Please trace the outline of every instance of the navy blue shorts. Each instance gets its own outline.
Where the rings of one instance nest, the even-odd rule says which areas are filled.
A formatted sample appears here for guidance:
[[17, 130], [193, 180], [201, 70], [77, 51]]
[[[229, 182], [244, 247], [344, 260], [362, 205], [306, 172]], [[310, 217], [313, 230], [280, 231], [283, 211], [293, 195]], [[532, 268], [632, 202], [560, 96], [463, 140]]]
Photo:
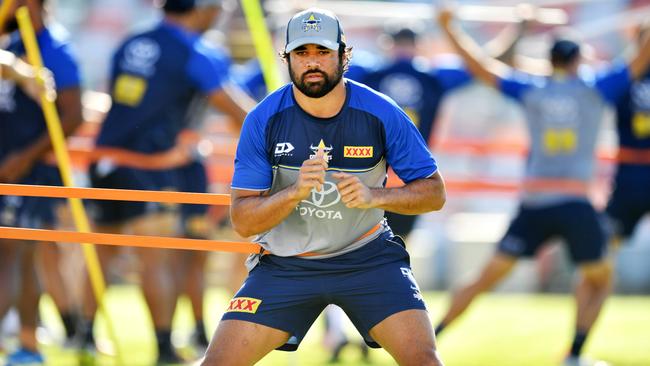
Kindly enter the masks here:
[[[650, 167], [637, 167], [636, 171], [642, 170], [646, 172], [642, 175], [636, 174], [627, 174], [633, 167], [627, 167], [621, 166], [614, 182], [614, 188], [607, 206], [606, 211], [608, 217], [612, 225], [615, 234], [627, 238], [631, 236], [636, 226], [644, 215], [650, 213], [650, 183], [648, 177], [650, 177]], [[646, 177], [645, 179], [639, 179], [639, 176]]]
[[[141, 170], [119, 167], [107, 174], [101, 174], [96, 164], [89, 168], [89, 174], [92, 187], [101, 188], [143, 190], [169, 190], [176, 191], [178, 186], [178, 173], [174, 170]], [[167, 211], [177, 210], [179, 205], [153, 202], [118, 201], [106, 200], [94, 200], [89, 202], [91, 212], [95, 222], [102, 224], [119, 224], [146, 214]]]
[[[179, 190], [185, 192], [208, 193], [208, 181], [206, 169], [202, 162], [195, 161], [177, 169], [179, 176]], [[205, 215], [208, 211], [209, 205], [191, 204], [183, 204], [181, 207], [181, 216], [183, 221], [184, 221], [195, 216]]]
[[[0, 196], [0, 225], [13, 227], [36, 228], [50, 227], [54, 225], [56, 221], [55, 214], [55, 207], [65, 201], [60, 199], [41, 197], [11, 196]], [[58, 170], [56, 167], [38, 163], [34, 166], [29, 174], [19, 182], [20, 184], [61, 186], [62, 184]]]
[[278, 350], [295, 351], [314, 321], [328, 304], [336, 304], [344, 310], [368, 345], [375, 348], [381, 347], [368, 335], [371, 329], [392, 314], [411, 309], [426, 309], [422, 296], [411, 272], [409, 256], [404, 247], [404, 242], [390, 233], [384, 233], [360, 249], [333, 258], [313, 260], [295, 257], [262, 256], [259, 264], [250, 272], [243, 286], [231, 301], [221, 320], [235, 319], [261, 324], [288, 332], [291, 339]]
[[500, 243], [498, 248], [499, 252], [517, 257], [532, 257], [542, 245], [549, 239], [557, 237], [565, 240], [571, 257], [574, 263], [580, 263], [600, 260], [606, 254], [607, 238], [603, 223], [591, 204], [585, 201], [575, 201], [556, 205], [534, 208], [521, 206], [518, 214], [512, 222], [505, 236]]

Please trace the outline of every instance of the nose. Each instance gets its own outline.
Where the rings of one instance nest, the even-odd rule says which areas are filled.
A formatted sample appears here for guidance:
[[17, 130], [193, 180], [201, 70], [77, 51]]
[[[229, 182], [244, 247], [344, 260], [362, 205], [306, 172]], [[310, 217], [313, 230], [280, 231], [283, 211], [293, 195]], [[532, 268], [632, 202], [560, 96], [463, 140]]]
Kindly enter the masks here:
[[317, 59], [313, 58], [311, 58], [306, 61], [306, 67], [310, 69], [317, 69], [320, 67], [320, 63]]

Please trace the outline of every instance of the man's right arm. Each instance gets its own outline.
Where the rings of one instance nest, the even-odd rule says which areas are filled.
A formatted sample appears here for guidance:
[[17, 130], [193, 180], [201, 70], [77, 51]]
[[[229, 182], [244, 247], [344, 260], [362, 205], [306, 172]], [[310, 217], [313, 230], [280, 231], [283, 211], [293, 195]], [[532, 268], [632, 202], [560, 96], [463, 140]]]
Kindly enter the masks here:
[[650, 64], [650, 36], [646, 36], [641, 44], [637, 53], [633, 59], [629, 62], [630, 75], [632, 79], [636, 80], [642, 77], [647, 71]]
[[223, 87], [213, 92], [208, 96], [209, 102], [215, 108], [229, 116], [232, 124], [232, 130], [239, 133], [246, 115], [255, 105], [255, 101], [236, 85], [231, 83], [226, 83]]
[[486, 55], [476, 43], [466, 34], [460, 29], [453, 24], [453, 14], [451, 10], [442, 8], [439, 12], [438, 19], [439, 24], [454, 47], [458, 52], [465, 62], [468, 68], [473, 75], [485, 83], [493, 87], [498, 87], [499, 78], [507, 73], [509, 67]]
[[311, 193], [312, 189], [321, 190], [325, 180], [325, 173], [327, 169], [327, 164], [323, 148], [320, 148], [314, 158], [304, 161], [299, 171], [298, 177], [295, 183], [280, 191], [270, 195], [268, 190], [262, 192], [238, 189], [233, 189], [231, 195], [231, 219], [234, 230], [239, 234], [246, 237], [266, 232], [279, 224], [295, 210], [296, 206]]

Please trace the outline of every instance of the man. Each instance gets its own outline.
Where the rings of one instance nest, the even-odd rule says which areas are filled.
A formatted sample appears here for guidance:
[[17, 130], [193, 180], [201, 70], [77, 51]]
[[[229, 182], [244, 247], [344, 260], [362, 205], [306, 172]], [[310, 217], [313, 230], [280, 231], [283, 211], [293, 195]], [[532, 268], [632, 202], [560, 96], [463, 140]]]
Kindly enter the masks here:
[[538, 79], [510, 73], [507, 67], [483, 56], [474, 42], [452, 25], [453, 13], [443, 9], [439, 16], [440, 25], [466, 62], [472, 73], [480, 80], [520, 102], [525, 110], [531, 142], [521, 204], [518, 215], [512, 222], [496, 253], [475, 281], [457, 291], [452, 298], [450, 308], [436, 329], [438, 334], [463, 312], [478, 294], [490, 289], [502, 280], [511, 270], [519, 257], [532, 256], [550, 237], [559, 236], [566, 240], [572, 260], [579, 266], [580, 277], [576, 290], [577, 315], [575, 335], [566, 361], [567, 365], [581, 365], [586, 362], [580, 356], [585, 341], [611, 288], [611, 266], [606, 260], [606, 234], [587, 196], [589, 183], [592, 178], [595, 161], [594, 152], [599, 123], [606, 103], [615, 103], [628, 88], [632, 79], [639, 78], [650, 60], [650, 44], [645, 42], [638, 55], [628, 64], [617, 65], [592, 80], [583, 80], [577, 73], [580, 62], [580, 45], [568, 39], [557, 39], [550, 50], [550, 59], [554, 72], [549, 77]]
[[[432, 142], [439, 108], [445, 97], [455, 90], [466, 85], [471, 81], [471, 77], [461, 62], [454, 60], [434, 61], [433, 68], [427, 60], [420, 57], [420, 33], [409, 27], [404, 27], [388, 33], [390, 37], [389, 47], [390, 61], [379, 69], [364, 76], [360, 81], [394, 99], [415, 124], [426, 142]], [[488, 43], [491, 53], [499, 60], [511, 65], [515, 46], [527, 29], [532, 19], [534, 9], [526, 6], [518, 6], [515, 11], [520, 20], [515, 26], [507, 27]], [[386, 217], [393, 232], [404, 238], [411, 232], [417, 219], [417, 215], [403, 215], [387, 212]]]
[[[650, 196], [647, 188], [650, 183], [650, 69], [646, 68], [640, 78], [633, 83], [616, 105], [617, 126], [619, 142], [618, 163], [617, 169], [614, 179], [614, 188], [606, 210], [608, 216], [613, 223], [615, 245], [629, 238], [642, 217], [650, 211]], [[637, 47], [642, 48], [650, 36], [650, 22], [645, 22], [638, 31]]]
[[[363, 83], [387, 95], [396, 101], [404, 110], [417, 127], [426, 142], [430, 139], [439, 106], [444, 96], [456, 88], [467, 84], [470, 80], [468, 73], [459, 67], [430, 69], [425, 61], [417, 59], [418, 34], [410, 28], [402, 28], [390, 34], [392, 42], [390, 49], [392, 59], [388, 64], [378, 70], [367, 75], [362, 79]], [[404, 238], [412, 231], [417, 215], [401, 215], [387, 211], [386, 216], [389, 224], [394, 233]]]
[[[342, 78], [349, 57], [341, 24], [332, 12], [313, 8], [294, 15], [288, 23], [284, 54], [292, 82], [270, 95], [247, 116], [237, 150], [232, 188], [231, 218], [234, 229], [243, 236], [257, 235], [256, 240], [265, 250], [248, 258], [249, 276], [225, 313], [206, 353], [203, 365], [252, 365], [274, 349], [295, 350], [314, 320], [328, 304], [334, 303], [343, 308], [370, 346], [385, 348], [400, 365], [441, 365], [425, 305], [410, 268], [403, 242], [390, 231], [383, 218], [384, 209], [412, 215], [440, 209], [445, 201], [444, 183], [435, 162], [414, 125], [394, 102], [362, 85]], [[407, 184], [393, 189], [383, 188], [388, 164]]]
[[[176, 141], [194, 98], [201, 98], [228, 115], [238, 130], [252, 102], [230, 84], [228, 74], [229, 60], [227, 56], [201, 39], [200, 34], [209, 29], [219, 12], [219, 0], [168, 0], [163, 3], [164, 19], [152, 29], [128, 38], [117, 50], [113, 59], [111, 81], [112, 106], [103, 124], [96, 141], [97, 146], [116, 148], [147, 154], [153, 154], [183, 148], [176, 145]], [[175, 251], [160, 249], [136, 249], [142, 264], [142, 288], [152, 316], [158, 345], [158, 362], [162, 364], [181, 361], [171, 344], [171, 323], [178, 293], [176, 273], [171, 270]], [[144, 235], [176, 236], [177, 207], [153, 203], [98, 201], [93, 204], [99, 232], [127, 232]], [[93, 187], [156, 190], [179, 190], [181, 177], [176, 165], [160, 170], [141, 170], [115, 165], [108, 157], [93, 165], [89, 171]], [[91, 298], [86, 307], [85, 341], [89, 347], [94, 343], [92, 336], [93, 318], [96, 306]], [[109, 248], [98, 247], [101, 260], [106, 263], [115, 252]]]
[[[9, 183], [52, 185], [61, 185], [57, 168], [43, 163], [43, 157], [52, 148], [37, 92], [44, 89], [36, 86], [34, 70], [18, 58], [25, 56], [25, 50], [17, 28], [15, 12], [19, 6], [27, 6], [45, 66], [51, 71], [57, 90], [56, 106], [59, 112], [64, 133], [70, 134], [82, 122], [79, 71], [64, 33], [45, 26], [43, 20], [44, 2], [39, 0], [17, 0], [9, 10], [10, 16], [4, 30], [11, 33], [7, 52], [3, 52], [2, 81], [0, 85], [0, 183]], [[43, 363], [43, 358], [38, 352], [35, 331], [37, 326], [39, 291], [34, 265], [34, 245], [28, 242], [4, 239], [0, 239], [0, 288], [8, 293], [0, 295], [0, 318], [4, 315], [12, 301], [16, 299], [21, 323], [20, 341], [22, 347], [8, 358], [8, 364]], [[39, 197], [0, 196], [0, 225], [37, 228], [51, 228], [54, 224], [53, 199]], [[47, 92], [54, 98], [55, 93]], [[20, 288], [20, 298], [17, 292]]]

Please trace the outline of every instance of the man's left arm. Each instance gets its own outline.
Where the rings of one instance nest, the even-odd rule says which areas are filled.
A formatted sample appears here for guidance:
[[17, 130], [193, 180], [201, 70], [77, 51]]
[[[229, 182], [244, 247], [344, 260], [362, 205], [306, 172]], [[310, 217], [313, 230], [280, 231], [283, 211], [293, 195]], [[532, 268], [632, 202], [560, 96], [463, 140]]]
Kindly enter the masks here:
[[[52, 145], [49, 133], [45, 132], [29, 146], [8, 156], [0, 165], [0, 181], [7, 183], [14, 183], [18, 181], [23, 177], [31, 170], [33, 166], [44, 154], [50, 150]], [[82, 114], [80, 88], [76, 87], [66, 89], [58, 92], [56, 104], [59, 112], [62, 127], [65, 137], [72, 133], [82, 122]]]
[[340, 172], [332, 174], [339, 181], [337, 185], [343, 202], [350, 208], [357, 208], [362, 209], [377, 208], [405, 215], [415, 215], [440, 210], [446, 201], [446, 191], [442, 176], [436, 171], [431, 177], [414, 180], [400, 187], [386, 188], [368, 188], [356, 175]]
[[[51, 71], [56, 89], [56, 105], [60, 118], [61, 126], [65, 136], [71, 134], [82, 122], [81, 86], [78, 66], [68, 46], [64, 46], [57, 49], [42, 47], [44, 66]], [[0, 165], [0, 181], [10, 183], [17, 182], [29, 172], [33, 166], [52, 146], [49, 134], [46, 130], [41, 136], [35, 139], [33, 143], [7, 157]]]
[[201, 91], [206, 94], [209, 104], [229, 117], [233, 132], [239, 133], [246, 115], [256, 104], [254, 100], [250, 97], [237, 85], [230, 79], [230, 60], [228, 56], [211, 47], [207, 47], [202, 43], [198, 43], [195, 51], [187, 65], [187, 71], [190, 77], [196, 84]]

